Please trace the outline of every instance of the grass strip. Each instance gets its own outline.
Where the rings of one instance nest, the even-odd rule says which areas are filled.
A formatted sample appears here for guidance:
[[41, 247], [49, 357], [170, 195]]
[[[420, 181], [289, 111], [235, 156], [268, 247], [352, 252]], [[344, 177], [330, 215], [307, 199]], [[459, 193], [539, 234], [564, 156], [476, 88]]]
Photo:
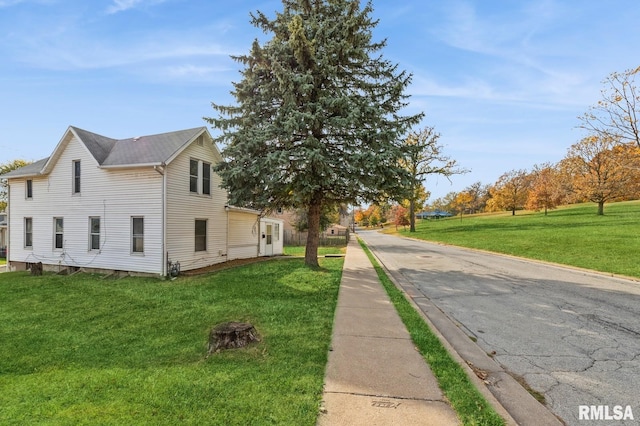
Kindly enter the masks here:
[[438, 381], [440, 387], [464, 425], [481, 425], [485, 426], [504, 425], [504, 421], [480, 393], [462, 368], [451, 356], [423, 319], [416, 311], [406, 298], [403, 292], [397, 288], [384, 271], [364, 242], [359, 239], [360, 244], [373, 265], [383, 285], [401, 318], [408, 330], [414, 343], [427, 362]]

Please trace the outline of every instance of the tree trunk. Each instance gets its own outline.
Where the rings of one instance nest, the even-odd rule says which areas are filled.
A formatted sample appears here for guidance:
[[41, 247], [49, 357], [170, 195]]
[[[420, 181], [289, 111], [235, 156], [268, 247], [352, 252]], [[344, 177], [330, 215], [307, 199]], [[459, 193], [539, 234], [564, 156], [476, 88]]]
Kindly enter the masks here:
[[43, 273], [43, 266], [42, 262], [40, 262], [32, 264], [31, 269], [31, 275], [34, 276], [41, 276]]
[[415, 232], [415, 201], [413, 198], [410, 200], [409, 207], [409, 214], [410, 228], [410, 232]]
[[210, 332], [209, 338], [208, 355], [224, 349], [232, 349], [245, 347], [251, 343], [260, 341], [259, 335], [253, 325], [249, 323], [233, 322], [229, 322], [216, 325]]
[[604, 215], [604, 201], [599, 201], [598, 204], [598, 210], [597, 215]]
[[318, 250], [320, 226], [320, 219], [322, 204], [322, 199], [320, 194], [315, 194], [308, 208], [308, 233], [305, 254], [305, 264], [314, 267], [318, 267]]

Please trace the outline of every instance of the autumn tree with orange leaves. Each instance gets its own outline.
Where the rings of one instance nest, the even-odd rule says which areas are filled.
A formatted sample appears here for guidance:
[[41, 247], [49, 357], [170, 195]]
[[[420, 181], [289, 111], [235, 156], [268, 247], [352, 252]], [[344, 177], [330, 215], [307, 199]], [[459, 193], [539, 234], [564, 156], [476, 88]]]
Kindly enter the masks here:
[[402, 226], [406, 228], [410, 223], [408, 215], [408, 210], [403, 205], [399, 204], [392, 207], [390, 212], [393, 222], [397, 231], [398, 226]]
[[462, 221], [462, 217], [465, 210], [470, 209], [470, 206], [473, 200], [473, 195], [468, 192], [465, 191], [458, 193], [454, 200], [456, 207], [460, 214], [460, 218]]
[[627, 198], [634, 198], [638, 196], [638, 183], [640, 172], [640, 148], [632, 144], [621, 144], [619, 140], [609, 136], [593, 135], [584, 138], [579, 142], [571, 146], [565, 159], [560, 163], [571, 177], [571, 189], [578, 197], [598, 204], [597, 215], [604, 215], [604, 203]]
[[539, 165], [535, 165], [530, 175], [531, 181], [527, 200], [525, 206], [528, 209], [537, 211], [544, 210], [545, 217], [549, 209], [554, 209], [563, 202], [565, 195], [562, 178], [561, 174], [555, 166], [549, 163]]
[[512, 170], [502, 175], [490, 190], [491, 197], [487, 204], [488, 208], [493, 211], [508, 210], [512, 212], [512, 215], [515, 215], [516, 210], [524, 208], [528, 197], [530, 182], [530, 175], [524, 170]]

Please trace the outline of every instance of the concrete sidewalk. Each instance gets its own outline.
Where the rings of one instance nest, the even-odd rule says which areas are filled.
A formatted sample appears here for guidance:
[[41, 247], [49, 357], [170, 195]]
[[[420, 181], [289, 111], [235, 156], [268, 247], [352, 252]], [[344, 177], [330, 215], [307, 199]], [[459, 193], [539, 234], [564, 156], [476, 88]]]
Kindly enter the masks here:
[[325, 379], [322, 412], [318, 419], [318, 426], [350, 425], [460, 425], [458, 418], [438, 387], [437, 382], [425, 360], [415, 348], [406, 329], [378, 278], [376, 273], [365, 253], [359, 245], [356, 238], [352, 238], [347, 251], [334, 321], [334, 328]]

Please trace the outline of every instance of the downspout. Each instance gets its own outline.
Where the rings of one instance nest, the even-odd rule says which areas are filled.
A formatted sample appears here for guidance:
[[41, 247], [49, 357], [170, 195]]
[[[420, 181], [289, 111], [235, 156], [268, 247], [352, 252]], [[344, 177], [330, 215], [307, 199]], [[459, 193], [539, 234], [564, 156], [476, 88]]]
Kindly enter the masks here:
[[159, 173], [162, 177], [162, 193], [161, 230], [161, 254], [160, 258], [161, 270], [161, 276], [166, 277], [168, 273], [166, 258], [167, 260], [166, 249], [166, 226], [167, 206], [166, 193], [167, 181], [165, 169], [165, 165], [163, 162], [161, 166], [154, 166], [154, 170]]
[[230, 210], [228, 206], [225, 206], [226, 216], [226, 250], [225, 252], [227, 257], [226, 260], [228, 261], [230, 260], [229, 255], [229, 229], [230, 219], [229, 221]]
[[257, 216], [258, 240], [257, 249], [257, 253], [256, 257], [260, 257], [260, 250], [262, 242], [261, 223], [260, 216]]

